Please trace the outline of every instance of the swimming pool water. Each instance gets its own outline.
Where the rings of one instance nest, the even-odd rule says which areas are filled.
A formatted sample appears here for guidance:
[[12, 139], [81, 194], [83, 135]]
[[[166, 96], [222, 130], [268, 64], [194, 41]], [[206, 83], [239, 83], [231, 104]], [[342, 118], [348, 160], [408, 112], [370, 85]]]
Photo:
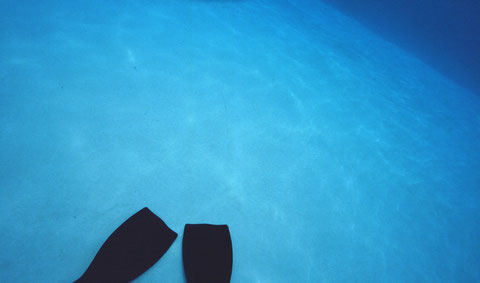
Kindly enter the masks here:
[[107, 236], [128, 217], [146, 205], [180, 235], [163, 258], [135, 282], [185, 282], [181, 254], [181, 242], [184, 223], [229, 224], [234, 256], [232, 282], [480, 282], [479, 206], [480, 200], [480, 99], [404, 51], [367, 30], [357, 22], [321, 2], [309, 7], [296, 2], [266, 0], [234, 1], [176, 0], [148, 1], [5, 1], [0, 2], [0, 248], [0, 282], [70, 282], [81, 275]]

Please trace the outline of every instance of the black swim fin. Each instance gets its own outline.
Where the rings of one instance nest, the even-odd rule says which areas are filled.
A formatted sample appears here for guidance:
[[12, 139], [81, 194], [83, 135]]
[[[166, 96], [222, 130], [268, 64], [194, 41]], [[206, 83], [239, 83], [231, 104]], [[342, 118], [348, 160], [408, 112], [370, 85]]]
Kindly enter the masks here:
[[129, 282], [133, 280], [151, 267], [162, 257], [172, 244], [178, 235], [173, 231], [157, 216], [145, 207], [128, 219], [112, 233], [102, 246], [85, 272], [76, 282], [81, 283], [87, 282], [92, 283], [99, 282], [103, 283], [112, 282], [118, 283]]
[[233, 258], [232, 245], [228, 225], [186, 224], [184, 232], [182, 250], [184, 267], [187, 283], [226, 283], [230, 282], [232, 270]]

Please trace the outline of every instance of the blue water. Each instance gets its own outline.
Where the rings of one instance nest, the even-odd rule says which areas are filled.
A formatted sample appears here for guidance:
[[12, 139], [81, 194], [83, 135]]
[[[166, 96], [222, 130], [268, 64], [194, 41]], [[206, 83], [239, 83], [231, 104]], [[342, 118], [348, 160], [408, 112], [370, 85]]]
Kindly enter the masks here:
[[[343, 12], [353, 17], [385, 39], [412, 53], [428, 64], [460, 85], [480, 95], [480, 0], [422, 0], [408, 1], [386, 0], [323, 0], [338, 8]], [[313, 0], [301, 0], [314, 3], [319, 1]]]
[[239, 1], [166, 0], [158, 1], [25, 1], [0, 0], [0, 282], [71, 282], [83, 272], [107, 236], [128, 217], [146, 205], [180, 235], [163, 258], [135, 282], [185, 282], [181, 253], [181, 242], [184, 223], [229, 224], [234, 254], [232, 282], [480, 282], [480, 241], [480, 97], [439, 72], [415, 55], [374, 33], [339, 10], [318, 1], [313, 7], [298, 1], [249, 0]]

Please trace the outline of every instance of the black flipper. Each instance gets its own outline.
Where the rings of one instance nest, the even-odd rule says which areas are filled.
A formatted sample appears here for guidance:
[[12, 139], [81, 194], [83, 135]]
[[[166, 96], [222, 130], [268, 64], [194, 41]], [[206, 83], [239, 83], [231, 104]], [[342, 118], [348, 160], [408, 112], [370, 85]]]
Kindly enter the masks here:
[[89, 282], [102, 282], [130, 282], [154, 265], [165, 253], [169, 248], [177, 237], [177, 233], [173, 231], [157, 216], [145, 207], [128, 219], [112, 233], [102, 246], [86, 271], [76, 282], [80, 283]]
[[183, 261], [186, 278], [188, 283], [229, 283], [231, 277], [233, 260], [232, 245], [228, 225], [186, 224], [184, 232], [182, 249], [183, 257]]

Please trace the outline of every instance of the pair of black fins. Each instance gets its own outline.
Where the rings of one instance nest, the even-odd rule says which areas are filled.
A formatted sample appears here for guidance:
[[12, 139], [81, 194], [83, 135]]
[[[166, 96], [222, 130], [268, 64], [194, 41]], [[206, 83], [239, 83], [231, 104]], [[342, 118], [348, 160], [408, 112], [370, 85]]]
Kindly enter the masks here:
[[[76, 282], [81, 283], [111, 283], [120, 283], [132, 281], [151, 267], [162, 257], [177, 238], [177, 234], [173, 231], [155, 214], [145, 207], [127, 220], [112, 233], [102, 246], [85, 272]], [[186, 224], [184, 232], [182, 251], [185, 275], [188, 283], [229, 283], [231, 277], [233, 258], [231, 238], [227, 225], [191, 224]]]

